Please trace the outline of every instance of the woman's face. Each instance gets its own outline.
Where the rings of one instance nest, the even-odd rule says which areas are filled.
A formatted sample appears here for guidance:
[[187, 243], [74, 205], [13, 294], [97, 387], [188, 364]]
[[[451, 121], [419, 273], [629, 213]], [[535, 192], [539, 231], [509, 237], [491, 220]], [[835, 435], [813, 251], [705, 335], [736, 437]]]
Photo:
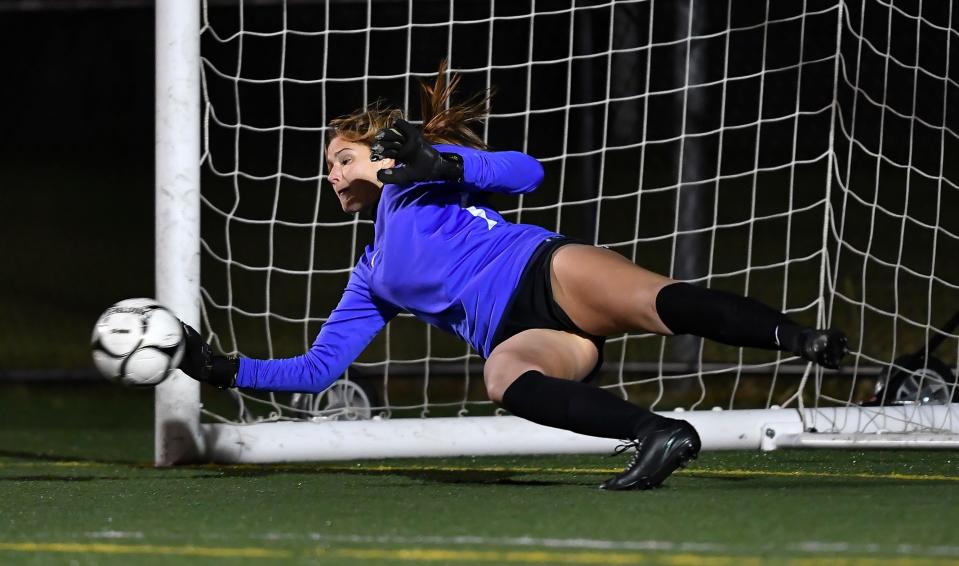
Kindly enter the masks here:
[[391, 159], [384, 159], [376, 162], [370, 160], [371, 151], [368, 145], [361, 143], [346, 141], [340, 137], [335, 137], [327, 147], [326, 156], [328, 171], [328, 179], [338, 198], [344, 212], [355, 213], [376, 203], [381, 193], [383, 185], [377, 178], [376, 174], [380, 169], [392, 167], [395, 162]]

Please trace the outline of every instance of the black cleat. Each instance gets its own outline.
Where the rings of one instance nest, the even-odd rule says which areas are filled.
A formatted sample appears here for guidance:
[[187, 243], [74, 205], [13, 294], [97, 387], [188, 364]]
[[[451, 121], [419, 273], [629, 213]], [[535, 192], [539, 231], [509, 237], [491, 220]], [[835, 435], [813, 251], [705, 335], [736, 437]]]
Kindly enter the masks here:
[[697, 457], [701, 447], [701, 441], [694, 427], [685, 421], [665, 418], [642, 437], [629, 441], [617, 448], [616, 455], [632, 447], [635, 452], [623, 473], [607, 480], [600, 485], [601, 490], [627, 490], [632, 489], [645, 490], [657, 487], [677, 468], [686, 466], [689, 461]]
[[844, 333], [835, 329], [819, 330], [809, 329], [801, 332], [799, 339], [799, 351], [795, 353], [804, 359], [830, 369], [838, 369], [843, 358], [848, 352], [848, 339]]

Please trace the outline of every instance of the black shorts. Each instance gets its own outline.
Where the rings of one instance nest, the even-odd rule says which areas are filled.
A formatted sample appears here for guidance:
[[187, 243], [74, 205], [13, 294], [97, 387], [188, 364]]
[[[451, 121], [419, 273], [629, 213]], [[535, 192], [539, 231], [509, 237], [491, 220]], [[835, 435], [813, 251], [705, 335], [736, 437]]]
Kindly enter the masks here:
[[569, 332], [590, 339], [596, 346], [599, 354], [597, 364], [583, 380], [587, 382], [596, 379], [603, 363], [603, 349], [607, 337], [592, 335], [578, 328], [553, 298], [551, 279], [551, 262], [556, 250], [565, 245], [575, 243], [584, 243], [564, 236], [554, 236], [545, 240], [535, 249], [522, 274], [516, 289], [509, 301], [495, 334], [491, 350], [507, 339], [523, 331], [531, 329], [549, 329]]

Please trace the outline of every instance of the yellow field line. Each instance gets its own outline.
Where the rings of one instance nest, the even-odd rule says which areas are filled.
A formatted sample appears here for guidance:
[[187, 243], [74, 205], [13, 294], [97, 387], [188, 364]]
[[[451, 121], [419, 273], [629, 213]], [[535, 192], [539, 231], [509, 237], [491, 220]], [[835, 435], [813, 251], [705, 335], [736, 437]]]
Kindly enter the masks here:
[[[532, 467], [480, 466], [476, 467], [462, 466], [381, 465], [368, 466], [347, 465], [311, 465], [306, 463], [301, 465], [277, 464], [242, 464], [226, 465], [208, 464], [199, 467], [206, 469], [237, 469], [314, 472], [334, 471], [373, 472], [395, 473], [404, 472], [461, 472], [563, 474], [592, 474], [603, 475], [620, 473], [623, 468], [590, 468], [560, 467], [554, 468]], [[852, 472], [784, 471], [736, 469], [713, 469], [696, 468], [678, 471], [674, 475], [686, 475], [708, 477], [785, 477], [798, 478], [811, 477], [820, 478], [913, 481], [940, 481], [959, 482], [959, 475], [886, 473]], [[0, 463], [0, 468], [57, 466], [58, 467], [85, 467], [110, 466], [114, 464], [101, 464], [93, 462], [67, 461], [58, 462], [14, 462]], [[137, 464], [136, 468], [155, 469], [150, 466]]]
[[[695, 469], [677, 470], [676, 475], [710, 476], [717, 477], [806, 477], [849, 478], [918, 481], [959, 481], [959, 476], [939, 475], [904, 474], [893, 472], [883, 474], [871, 473], [848, 473], [801, 471], [781, 471], [730, 469]], [[619, 474], [623, 468], [545, 468], [523, 467], [476, 467], [434, 466], [389, 466], [379, 465], [358, 467], [352, 466], [323, 466], [317, 470], [396, 472], [411, 471], [434, 472], [485, 472], [530, 473], [584, 474]]]
[[[417, 562], [437, 562], [446, 563], [467, 562], [530, 564], [658, 564], [670, 566], [758, 566], [769, 561], [767, 557], [681, 553], [677, 554], [620, 552], [574, 551], [559, 552], [541, 551], [492, 551], [411, 548], [407, 549], [338, 549], [330, 551], [318, 550], [319, 555], [371, 561], [395, 560]], [[817, 556], [806, 558], [783, 558], [775, 561], [797, 566], [959, 566], [959, 560], [905, 557], [839, 557]]]
[[194, 556], [224, 558], [287, 558], [293, 556], [289, 551], [264, 549], [249, 547], [204, 547], [192, 546], [132, 545], [101, 543], [45, 543], [24, 542], [20, 543], [0, 543], [0, 551], [43, 553], [96, 554], [130, 554]]
[[[538, 551], [461, 550], [434, 548], [369, 549], [347, 548], [333, 549], [317, 548], [315, 556], [375, 562], [386, 560], [417, 562], [523, 564], [661, 564], [671, 566], [759, 566], [767, 561], [767, 557], [681, 553], [676, 554], [590, 551]], [[292, 551], [244, 547], [208, 547], [190, 546], [132, 545], [100, 543], [45, 543], [24, 542], [20, 543], [0, 543], [0, 551], [35, 553], [171, 555], [216, 558], [253, 558], [276, 559], [297, 557]], [[909, 557], [841, 557], [817, 556], [805, 558], [783, 558], [783, 562], [795, 566], [959, 566], [959, 560]]]
[[0, 468], [9, 467], [45, 467], [49, 466], [58, 467], [76, 468], [83, 467], [101, 467], [109, 465], [97, 462], [74, 461], [31, 461], [27, 462], [0, 462]]
[[763, 471], [734, 469], [728, 470], [692, 469], [690, 470], [680, 470], [675, 473], [682, 475], [714, 476], [719, 477], [763, 476], [778, 477], [811, 477], [872, 479], [918, 481], [959, 481], [959, 476], [954, 476], [935, 474], [926, 475], [916, 474], [904, 474], [896, 472], [891, 472], [883, 474], [869, 473], [856, 473], [852, 472], [846, 473], [798, 471]]

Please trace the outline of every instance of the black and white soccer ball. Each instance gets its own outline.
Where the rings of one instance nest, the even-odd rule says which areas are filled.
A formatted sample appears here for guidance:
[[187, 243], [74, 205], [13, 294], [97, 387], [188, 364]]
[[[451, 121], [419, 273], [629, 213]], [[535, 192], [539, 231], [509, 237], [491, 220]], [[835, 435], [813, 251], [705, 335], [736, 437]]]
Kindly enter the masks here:
[[94, 364], [103, 376], [112, 381], [129, 386], [151, 386], [162, 382], [181, 361], [185, 346], [182, 324], [172, 312], [152, 299], [136, 298], [121, 301], [108, 308], [98, 319], [94, 328], [91, 343]]

